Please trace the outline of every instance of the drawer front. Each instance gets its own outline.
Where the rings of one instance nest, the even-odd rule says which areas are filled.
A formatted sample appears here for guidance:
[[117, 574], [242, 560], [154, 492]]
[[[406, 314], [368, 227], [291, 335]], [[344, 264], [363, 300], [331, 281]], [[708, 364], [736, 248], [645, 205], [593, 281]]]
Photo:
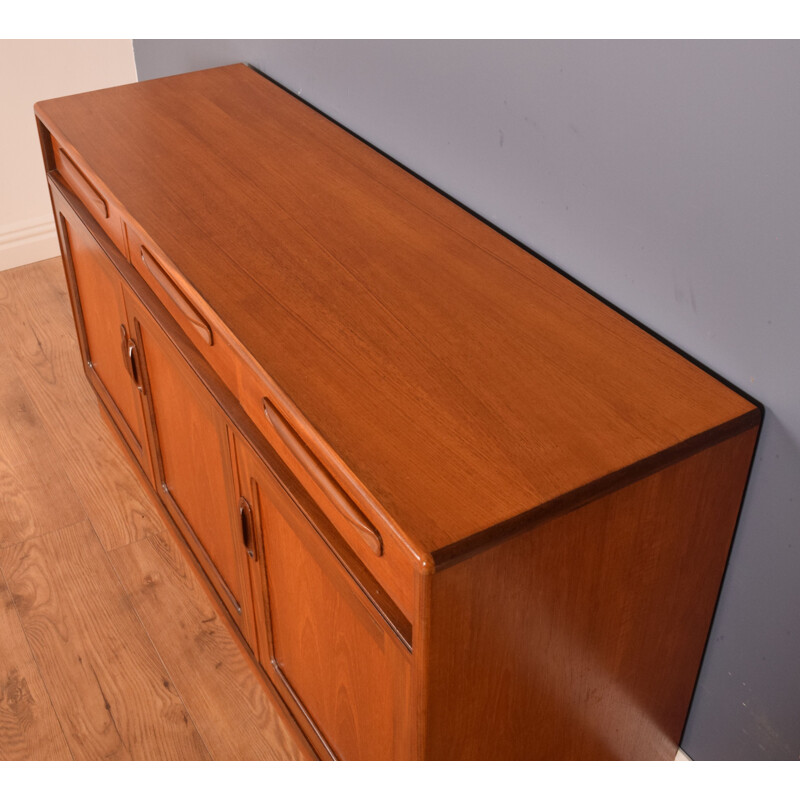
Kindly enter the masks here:
[[415, 561], [396, 539], [378, 531], [358, 506], [305, 445], [275, 406], [268, 399], [264, 379], [257, 377], [253, 367], [247, 363], [242, 346], [232, 344], [228, 334], [220, 332], [216, 318], [163, 252], [148, 237], [129, 225], [127, 235], [130, 248], [130, 263], [163, 305], [169, 316], [183, 331], [202, 357], [239, 402], [242, 419], [234, 424], [253, 423], [287, 469], [318, 506], [344, 545], [340, 546], [334, 538], [329, 542], [345, 563], [351, 563], [354, 558], [381, 587], [408, 621], [414, 618], [414, 591]]
[[247, 414], [304, 488], [314, 500], [365, 567], [381, 584], [394, 602], [409, 619], [414, 619], [414, 586], [415, 558], [390, 531], [377, 527], [307, 445], [279, 410], [267, 385], [248, 365], [242, 364], [240, 368], [239, 401]]
[[98, 181], [78, 156], [71, 152], [53, 137], [52, 142], [54, 162], [59, 175], [80, 200], [92, 216], [109, 236], [117, 248], [126, 256], [127, 252], [122, 216], [118, 208], [98, 186]]
[[127, 231], [130, 253], [130, 262], [163, 304], [173, 318], [225, 383], [232, 388], [237, 385], [238, 358], [226, 336], [222, 334], [205, 305], [162, 251], [151, 241], [132, 226], [128, 224]]

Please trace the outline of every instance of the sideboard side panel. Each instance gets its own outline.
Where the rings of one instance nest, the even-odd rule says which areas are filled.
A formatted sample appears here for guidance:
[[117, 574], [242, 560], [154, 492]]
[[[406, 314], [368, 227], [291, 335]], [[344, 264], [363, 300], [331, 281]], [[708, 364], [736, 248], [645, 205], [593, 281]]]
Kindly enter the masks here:
[[476, 758], [541, 759], [674, 758], [690, 702], [746, 482], [757, 433], [754, 428], [721, 442], [683, 461], [433, 575], [430, 606], [429, 698], [426, 757], [434, 759]]

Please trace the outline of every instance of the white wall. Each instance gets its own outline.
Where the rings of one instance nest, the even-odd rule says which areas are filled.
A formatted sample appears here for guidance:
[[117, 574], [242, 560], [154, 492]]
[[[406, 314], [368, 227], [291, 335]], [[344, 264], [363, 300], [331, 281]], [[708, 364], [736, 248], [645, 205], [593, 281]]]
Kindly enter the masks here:
[[32, 106], [37, 101], [135, 81], [136, 73], [131, 40], [0, 40], [0, 270], [58, 255], [58, 246], [46, 184]]

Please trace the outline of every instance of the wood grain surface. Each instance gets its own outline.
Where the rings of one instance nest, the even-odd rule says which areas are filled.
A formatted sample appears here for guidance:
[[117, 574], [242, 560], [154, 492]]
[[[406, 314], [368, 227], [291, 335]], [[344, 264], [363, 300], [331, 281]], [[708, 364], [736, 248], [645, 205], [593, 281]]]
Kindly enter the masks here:
[[756, 433], [750, 430], [583, 507], [432, 576], [430, 606], [430, 675], [426, 757], [436, 759], [673, 759], [676, 752], [699, 668], [738, 509], [731, 499], [742, 497]]
[[151, 642], [137, 618], [89, 523], [83, 522], [0, 551], [0, 566], [4, 573], [32, 651], [40, 669], [73, 756], [77, 759], [177, 759], [204, 760], [210, 756]]
[[232, 504], [229, 498], [232, 488], [230, 457], [224, 418], [197, 378], [144, 308], [131, 297], [128, 305], [148, 384], [147, 400], [154, 430], [153, 449], [158, 455], [157, 484], [161, 488], [168, 510], [174, 515], [196, 555], [204, 564], [220, 595], [224, 596], [233, 615], [238, 618], [245, 637], [251, 637], [252, 613], [248, 592], [246, 557], [240, 545], [241, 533], [233, 518]]
[[53, 197], [67, 270], [67, 277], [74, 293], [76, 322], [83, 333], [84, 350], [83, 354], [91, 381], [97, 381], [101, 397], [114, 416], [129, 445], [136, 451], [140, 451], [144, 433], [140, 397], [130, 373], [130, 360], [124, 356], [130, 340], [122, 297], [122, 283], [112, 263], [92, 236], [88, 235], [61, 198]]
[[86, 514], [71, 482], [51, 456], [51, 441], [43, 422], [20, 380], [12, 360], [0, 350], [0, 469], [0, 547], [51, 531], [84, 519]]
[[157, 536], [117, 549], [110, 555], [116, 570], [131, 596], [135, 609], [168, 667], [176, 688], [198, 726], [213, 759], [232, 760], [244, 759], [293, 760], [313, 758], [313, 753], [299, 738], [291, 721], [278, 710], [248, 661], [234, 641], [181, 553], [165, 536]]
[[138, 222], [292, 401], [322, 439], [348, 465], [423, 554], [439, 550], [611, 473], [632, 468], [643, 459], [731, 420], [741, 419], [741, 429], [758, 423], [753, 405], [394, 164], [242, 64], [39, 103], [36, 111], [71, 153], [79, 153], [102, 191]]
[[262, 541], [267, 596], [259, 600], [267, 610], [268, 648], [262, 648], [262, 664], [280, 681], [285, 682], [317, 728], [323, 732], [336, 758], [365, 760], [410, 759], [412, 751], [410, 687], [411, 659], [407, 650], [367, 601], [314, 528], [299, 515], [283, 516], [280, 493], [271, 474], [250, 450], [239, 447], [240, 468], [244, 476], [244, 492], [251, 501], [256, 534]]
[[19, 620], [12, 597], [0, 571], [0, 760], [70, 760], [72, 756]]
[[[180, 753], [197, 746], [208, 758], [311, 756], [248, 678], [229, 648], [252, 649], [318, 754], [352, 758], [671, 758], [685, 719], [762, 416], [760, 407], [244, 64], [38, 103], [46, 165], [56, 140], [104, 202], [87, 212], [56, 169], [48, 177], [57, 204], [126, 285], [123, 315], [89, 277], [82, 280], [97, 330], [125, 314], [141, 360], [130, 368], [147, 400], [147, 426], [165, 505], [220, 593], [243, 598], [246, 641], [233, 643], [161, 529], [101, 535], [107, 556], [86, 522], [0, 549], [0, 558], [21, 622], [72, 750], [145, 758], [138, 731], [147, 721], [149, 747]], [[59, 420], [24, 369], [19, 379], [55, 442]], [[95, 684], [72, 661], [73, 642], [96, 641], [102, 667], [91, 661]], [[105, 206], [129, 234], [115, 246], [96, 219]], [[160, 710], [139, 719], [130, 704], [139, 692]], [[68, 662], [72, 695], [55, 678], [56, 657]], [[116, 666], [118, 627], [134, 644]], [[95, 348], [117, 358], [106, 331]], [[0, 323], [17, 312], [0, 299]], [[96, 683], [113, 726], [96, 706]], [[91, 490], [82, 504], [94, 524]], [[129, 388], [124, 368], [115, 362], [120, 385]]]
[[[13, 598], [0, 571], [0, 759], [35, 760], [105, 758], [314, 758], [312, 752], [242, 653], [240, 646], [215, 613], [179, 549], [164, 543], [164, 522], [115, 438], [102, 424], [97, 402], [83, 375], [60, 258], [0, 273], [0, 416], [0, 547], [4, 550], [0, 564], [12, 578]], [[88, 523], [69, 524], [87, 518], [105, 533], [104, 546], [124, 548], [114, 560], [116, 576]], [[155, 537], [130, 550], [124, 541], [150, 533]], [[159, 582], [139, 583], [138, 578], [158, 572]], [[202, 734], [193, 733], [185, 714]], [[117, 578], [132, 588], [129, 596]]]
[[47, 459], [50, 448], [58, 455], [61, 468], [78, 495], [106, 549], [141, 538], [162, 527], [149, 497], [132, 471], [114, 436], [101, 421], [96, 397], [87, 382], [83, 371], [60, 258], [0, 273], [0, 328], [3, 334], [0, 345], [12, 358], [21, 383], [49, 438], [49, 445], [44, 452], [37, 451], [37, 458]]
[[112, 264], [94, 239], [86, 234], [83, 228], [71, 218], [64, 218], [63, 229], [80, 300], [81, 321], [86, 334], [87, 358], [91, 363], [91, 368], [110, 395], [114, 405], [138, 442], [143, 436], [139, 395], [127, 370], [121, 350], [121, 327], [126, 321], [122, 295], [121, 281]]

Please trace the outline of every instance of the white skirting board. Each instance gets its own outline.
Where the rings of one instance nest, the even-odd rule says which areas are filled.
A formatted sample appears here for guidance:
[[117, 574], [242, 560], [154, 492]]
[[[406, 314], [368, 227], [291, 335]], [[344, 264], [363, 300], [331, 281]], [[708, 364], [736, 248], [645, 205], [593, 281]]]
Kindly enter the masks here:
[[51, 215], [45, 216], [21, 221], [2, 226], [0, 226], [0, 270], [8, 269], [59, 255], [59, 247], [54, 223]]

